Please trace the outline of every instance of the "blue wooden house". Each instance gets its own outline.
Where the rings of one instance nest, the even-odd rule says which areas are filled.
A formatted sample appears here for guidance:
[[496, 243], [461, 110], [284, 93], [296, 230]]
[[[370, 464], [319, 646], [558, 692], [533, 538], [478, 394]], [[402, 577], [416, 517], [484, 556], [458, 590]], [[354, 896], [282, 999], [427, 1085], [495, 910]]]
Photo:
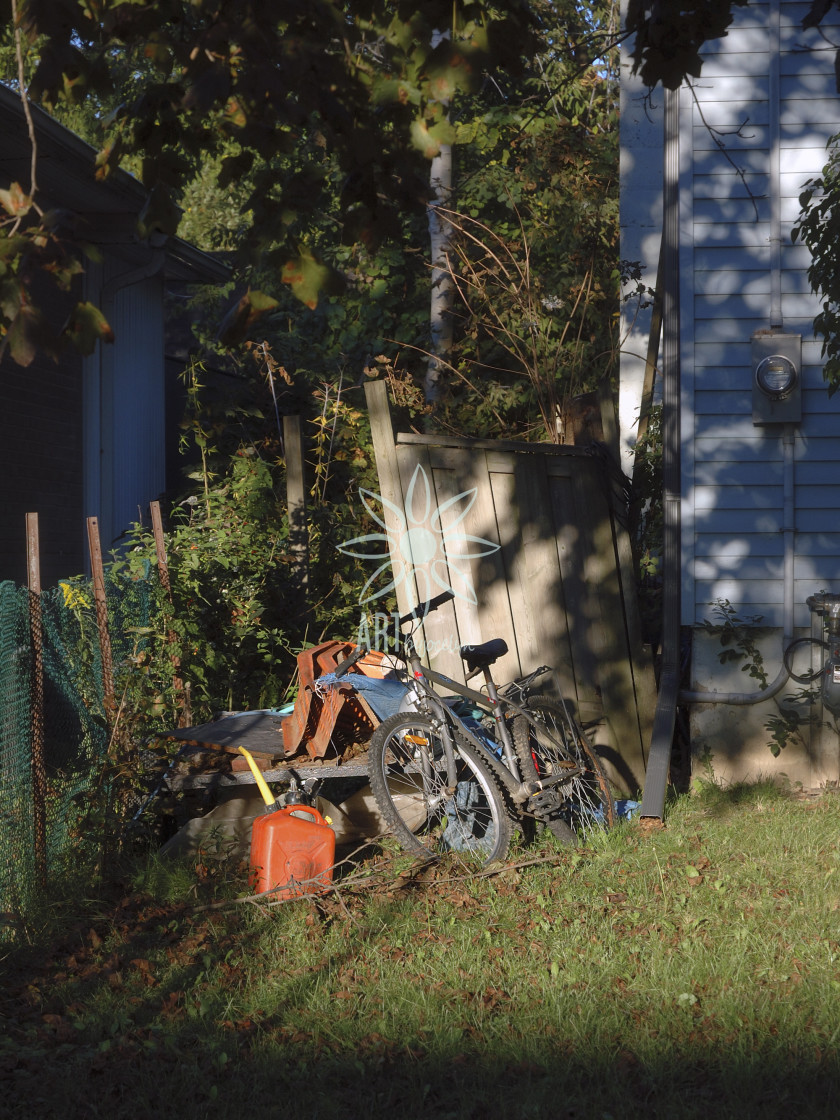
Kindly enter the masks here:
[[[88, 300], [103, 310], [116, 339], [86, 358], [68, 349], [57, 362], [42, 353], [25, 369], [4, 355], [0, 367], [0, 578], [24, 583], [26, 572], [24, 513], [39, 512], [43, 583], [47, 585], [85, 569], [85, 517], [98, 517], [103, 548], [107, 552], [172, 479], [183, 401], [179, 398], [177, 376], [183, 367], [167, 346], [167, 294], [190, 283], [221, 283], [227, 279], [227, 267], [181, 240], [156, 234], [140, 239], [136, 220], [148, 197], [141, 183], [122, 171], [99, 181], [95, 176], [95, 150], [40, 109], [31, 106], [37, 145], [38, 200], [45, 209], [59, 208], [74, 215], [83, 239], [98, 248], [99, 262], [89, 262], [65, 300], [55, 289], [44, 295], [46, 312], [58, 332], [75, 301]], [[18, 93], [0, 84], [0, 186], [29, 183], [31, 146]]]
[[[808, 251], [791, 239], [804, 183], [822, 172], [828, 139], [840, 131], [840, 102], [835, 83], [835, 48], [840, 39], [840, 12], [833, 8], [819, 29], [801, 29], [810, 4], [796, 0], [752, 2], [736, 10], [729, 34], [704, 48], [702, 72], [669, 99], [661, 89], [647, 91], [631, 73], [629, 55], [622, 68], [622, 258], [643, 262], [648, 284], [655, 285], [665, 209], [672, 205], [670, 307], [663, 330], [675, 339], [675, 361], [665, 377], [676, 378], [677, 399], [679, 622], [691, 638], [690, 682], [680, 681], [682, 699], [691, 709], [692, 755], [710, 754], [715, 773], [726, 780], [780, 773], [809, 787], [840, 779], [838, 735], [825, 727], [824, 712], [792, 699], [804, 687], [789, 680], [776, 696], [754, 705], [751, 701], [762, 686], [735, 661], [720, 664], [721, 640], [705, 631], [703, 622], [720, 620], [715, 606], [727, 600], [740, 619], [762, 619], [750, 632], [762, 652], [770, 683], [782, 669], [782, 647], [794, 637], [811, 633], [813, 618], [805, 600], [819, 590], [840, 592], [840, 394], [830, 399], [822, 376], [820, 343], [812, 326], [820, 304], [807, 283]], [[634, 317], [626, 316], [621, 373], [620, 418], [625, 469], [630, 470], [648, 352], [649, 310]], [[768, 749], [768, 721], [779, 715], [779, 703], [798, 709], [804, 724], [777, 760]], [[807, 646], [796, 656], [798, 673], [811, 664]], [[708, 703], [708, 692], [727, 694], [726, 703]]]

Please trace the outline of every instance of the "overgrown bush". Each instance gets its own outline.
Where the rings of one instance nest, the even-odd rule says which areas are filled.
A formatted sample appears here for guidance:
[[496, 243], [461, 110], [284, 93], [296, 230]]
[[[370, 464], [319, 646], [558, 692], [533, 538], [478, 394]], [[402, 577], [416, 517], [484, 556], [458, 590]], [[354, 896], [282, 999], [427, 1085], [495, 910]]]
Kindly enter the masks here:
[[[173, 690], [175, 677], [190, 681], [195, 711], [204, 714], [217, 707], [232, 709], [271, 706], [282, 700], [288, 684], [292, 605], [296, 592], [289, 578], [288, 520], [276, 494], [271, 468], [254, 454], [244, 450], [231, 463], [228, 474], [198, 494], [191, 495], [172, 509], [166, 547], [172, 599], [160, 586], [151, 644], [163, 700]], [[148, 527], [135, 526], [123, 559], [115, 560], [115, 567], [138, 576], [149, 563], [157, 563], [154, 537]]]

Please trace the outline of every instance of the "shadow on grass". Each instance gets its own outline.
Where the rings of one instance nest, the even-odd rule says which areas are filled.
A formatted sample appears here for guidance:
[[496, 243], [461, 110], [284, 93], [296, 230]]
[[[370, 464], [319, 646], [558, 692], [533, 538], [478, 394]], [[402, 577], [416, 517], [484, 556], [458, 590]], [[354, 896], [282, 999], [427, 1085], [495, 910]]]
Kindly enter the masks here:
[[[338, 900], [289, 908], [282, 921], [252, 921], [250, 911], [206, 912], [145, 894], [115, 895], [95, 919], [79, 920], [47, 949], [0, 961], [0, 1115], [11, 1120], [118, 1120], [160, 1116], [189, 1120], [266, 1116], [292, 1120], [533, 1117], [567, 1120], [653, 1118], [835, 1117], [840, 1114], [840, 1062], [830, 1015], [797, 974], [752, 988], [748, 977], [716, 1000], [701, 987], [664, 991], [642, 972], [642, 933], [626, 971], [610, 960], [608, 941], [587, 937], [589, 926], [553, 926], [559, 954], [586, 955], [584, 968], [559, 973], [550, 985], [535, 983], [551, 962], [538, 948], [547, 931], [527, 924], [536, 900], [525, 891], [519, 901], [523, 922], [504, 947], [490, 928], [482, 895], [470, 902], [456, 884], [435, 936], [444, 942], [453, 922], [472, 922], [480, 946], [474, 957], [460, 956], [431, 976], [426, 958], [411, 959], [400, 947], [411, 917], [412, 950], [425, 943], [426, 923], [415, 921], [413, 880], [397, 890], [392, 876], [389, 890], [348, 911]], [[722, 814], [783, 795], [771, 784], [708, 789], [699, 804]], [[688, 952], [679, 930], [665, 931], [671, 954]], [[520, 978], [504, 990], [517, 960]], [[786, 943], [794, 935], [784, 924], [779, 931]], [[380, 989], [387, 966], [393, 981]]]
[[763, 779], [753, 782], [738, 782], [726, 785], [700, 779], [695, 786], [696, 794], [695, 803], [698, 807], [715, 816], [723, 816], [735, 809], [757, 807], [786, 800], [791, 796], [791, 792], [770, 779]]
[[150, 1048], [119, 1042], [105, 1052], [58, 1045], [48, 1054], [23, 1053], [15, 1068], [3, 1071], [4, 1115], [10, 1119], [37, 1116], [41, 1120], [163, 1116], [184, 1118], [274, 1116], [306, 1118], [521, 1117], [582, 1118], [631, 1117], [836, 1117], [840, 1108], [840, 1066], [836, 1055], [820, 1057], [787, 1052], [783, 1039], [769, 1039], [748, 1056], [732, 1061], [722, 1045], [712, 1044], [681, 1052], [664, 1045], [661, 1052], [643, 1059], [622, 1040], [607, 1048], [558, 1042], [548, 1028], [540, 1039], [518, 1037], [513, 1022], [508, 1046], [486, 1046], [480, 1037], [465, 1037], [455, 1042], [415, 1039], [401, 1047], [370, 1034], [349, 1051], [328, 1039], [329, 1023], [322, 1038], [297, 1039], [264, 1023], [259, 1029], [198, 1034], [189, 1027], [173, 1032]]
[[[453, 978], [451, 1019], [426, 1031], [415, 1010], [401, 1029], [397, 1008], [390, 1007], [387, 1023], [377, 1018], [375, 990], [344, 991], [334, 982], [329, 1006], [319, 1014], [310, 1003], [327, 970], [335, 977], [352, 964], [357, 949], [348, 941], [345, 950], [290, 970], [288, 960], [273, 962], [258, 945], [261, 923], [196, 921], [181, 909], [149, 901], [145, 911], [110, 915], [109, 928], [118, 932], [124, 919], [132, 932], [112, 954], [96, 932], [82, 925], [65, 935], [47, 958], [31, 958], [15, 971], [7, 966], [0, 1011], [0, 1101], [7, 1120], [121, 1120], [158, 1116], [189, 1120], [267, 1116], [292, 1120], [452, 1118], [541, 1117], [575, 1120], [634, 1117], [707, 1118], [836, 1117], [840, 1111], [840, 1056], [823, 1037], [810, 1039], [798, 1020], [787, 1039], [783, 1027], [749, 1020], [748, 996], [738, 1033], [697, 1013], [686, 1013], [679, 1038], [654, 1031], [657, 1004], [651, 1003], [648, 1017], [628, 1014], [625, 1028], [597, 1017], [583, 1021], [574, 988], [558, 991], [564, 1002], [549, 1005], [536, 997], [525, 1020], [501, 990], [458, 991], [469, 980]], [[264, 1011], [247, 1013], [241, 995], [256, 977], [270, 988]], [[423, 1004], [423, 980], [406, 974], [405, 1002]], [[396, 903], [383, 899], [376, 921], [390, 923]]]

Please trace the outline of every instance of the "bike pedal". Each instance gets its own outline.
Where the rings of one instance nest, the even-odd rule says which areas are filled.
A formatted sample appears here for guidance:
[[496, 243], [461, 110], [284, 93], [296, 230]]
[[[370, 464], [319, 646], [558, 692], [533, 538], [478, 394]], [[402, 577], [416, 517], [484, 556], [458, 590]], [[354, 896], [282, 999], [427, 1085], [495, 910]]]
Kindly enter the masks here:
[[538, 814], [556, 810], [558, 806], [558, 800], [557, 795], [554, 790], [545, 790], [532, 795], [529, 801], [529, 807]]

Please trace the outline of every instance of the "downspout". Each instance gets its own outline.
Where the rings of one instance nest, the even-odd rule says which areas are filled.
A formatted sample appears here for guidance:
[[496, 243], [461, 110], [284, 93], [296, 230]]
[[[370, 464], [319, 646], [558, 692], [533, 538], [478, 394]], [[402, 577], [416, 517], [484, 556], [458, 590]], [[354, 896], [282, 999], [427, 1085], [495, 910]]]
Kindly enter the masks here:
[[[770, 305], [770, 329], [780, 331], [783, 327], [782, 301], [780, 144], [781, 112], [780, 82], [781, 62], [780, 0], [770, 0], [768, 27], [769, 35], [769, 135], [770, 253], [771, 298]], [[794, 636], [795, 458], [796, 427], [786, 423], [783, 433], [783, 630], [782, 650], [786, 650]], [[750, 693], [729, 693], [684, 691], [680, 693], [680, 702], [700, 704], [723, 703], [738, 706], [750, 706], [770, 699], [779, 693], [789, 679], [789, 674], [783, 663], [777, 677], [761, 691]]]
[[152, 246], [150, 259], [146, 264], [118, 275], [107, 283], [103, 283], [101, 290], [101, 303], [106, 319], [108, 318], [107, 311], [112, 310], [117, 294], [124, 289], [151, 278], [159, 273], [165, 262], [166, 253], [164, 248]]
[[663, 586], [662, 653], [658, 699], [653, 725], [640, 814], [642, 818], [662, 819], [669, 770], [680, 678], [680, 581], [681, 577], [680, 506], [681, 471], [680, 460], [680, 350], [679, 265], [680, 91], [665, 90], [664, 129], [662, 261], [663, 265], [662, 429], [663, 479]]

